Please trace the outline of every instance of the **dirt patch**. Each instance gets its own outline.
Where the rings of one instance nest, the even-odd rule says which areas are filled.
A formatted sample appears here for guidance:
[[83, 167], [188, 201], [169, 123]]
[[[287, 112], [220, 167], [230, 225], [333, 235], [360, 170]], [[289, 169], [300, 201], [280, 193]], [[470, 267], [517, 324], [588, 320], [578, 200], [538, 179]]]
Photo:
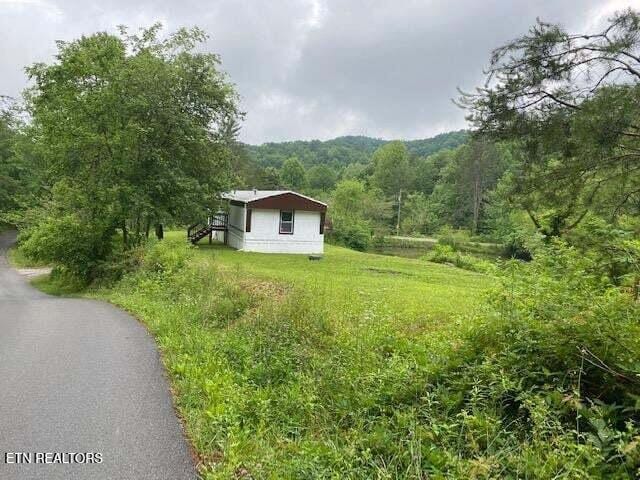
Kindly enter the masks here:
[[243, 279], [238, 282], [241, 288], [249, 293], [252, 297], [260, 299], [269, 299], [277, 301], [281, 301], [285, 299], [291, 289], [284, 285], [272, 282], [252, 279], [251, 280]]
[[417, 276], [415, 274], [397, 270], [381, 268], [371, 267], [367, 267], [362, 270], [369, 272], [380, 274], [399, 276], [413, 277]]
[[49, 267], [41, 267], [39, 268], [23, 268], [17, 269], [18, 273], [28, 278], [32, 278], [50, 274], [53, 268]]

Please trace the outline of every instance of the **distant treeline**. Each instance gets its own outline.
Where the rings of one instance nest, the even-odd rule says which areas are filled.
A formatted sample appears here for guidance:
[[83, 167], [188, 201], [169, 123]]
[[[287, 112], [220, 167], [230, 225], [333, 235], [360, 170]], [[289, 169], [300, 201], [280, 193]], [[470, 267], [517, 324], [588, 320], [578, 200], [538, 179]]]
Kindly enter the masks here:
[[[281, 168], [285, 160], [291, 157], [297, 157], [306, 168], [321, 164], [339, 168], [355, 163], [367, 163], [376, 150], [391, 141], [363, 136], [343, 136], [328, 141], [313, 140], [309, 141], [273, 142], [265, 143], [258, 146], [245, 144], [243, 145], [251, 159], [257, 162], [264, 167], [270, 167]], [[419, 157], [427, 156], [443, 149], [454, 149], [467, 141], [469, 134], [467, 129], [439, 134], [431, 138], [416, 140], [409, 140], [404, 142], [410, 154]]]

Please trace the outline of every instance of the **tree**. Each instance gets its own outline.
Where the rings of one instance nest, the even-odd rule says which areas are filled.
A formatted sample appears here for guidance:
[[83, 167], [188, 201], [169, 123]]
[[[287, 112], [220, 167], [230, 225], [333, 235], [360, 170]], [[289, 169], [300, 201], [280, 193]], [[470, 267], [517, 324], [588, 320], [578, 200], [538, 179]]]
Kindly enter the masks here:
[[14, 147], [17, 135], [11, 113], [7, 110], [0, 110], [0, 213], [4, 213], [9, 211], [16, 207], [15, 196], [18, 192], [19, 187], [17, 167], [15, 163]]
[[276, 168], [268, 166], [263, 170], [262, 175], [261, 187], [265, 189], [280, 189], [282, 182], [280, 176], [280, 174]]
[[477, 235], [481, 217], [484, 211], [488, 193], [495, 187], [504, 170], [500, 165], [500, 157], [494, 144], [484, 139], [474, 138], [468, 148], [463, 148], [458, 173], [461, 177], [458, 183], [464, 190], [461, 194], [470, 199], [469, 203], [471, 207], [471, 220], [470, 229], [472, 234]]
[[403, 210], [403, 217], [401, 226], [403, 232], [411, 234], [426, 234], [433, 233], [439, 225], [439, 221], [436, 217], [429, 198], [421, 192], [409, 193], [406, 199]]
[[280, 173], [280, 177], [283, 184], [288, 188], [294, 190], [300, 190], [304, 188], [306, 184], [305, 169], [301, 162], [295, 157], [291, 157], [285, 161]]
[[[35, 64], [27, 69], [34, 86], [25, 93], [28, 111], [32, 119], [31, 134], [34, 142], [41, 147], [49, 180], [53, 184], [64, 183], [67, 194], [56, 197], [54, 202], [69, 202], [67, 212], [87, 229], [106, 229], [95, 237], [105, 242], [119, 227], [125, 248], [147, 236], [151, 225], [166, 220], [183, 221], [214, 206], [219, 192], [229, 187], [231, 177], [230, 125], [241, 115], [237, 107], [237, 96], [219, 67], [219, 58], [213, 54], [197, 52], [195, 47], [207, 38], [200, 29], [181, 29], [164, 40], [159, 39], [160, 25], [155, 25], [133, 36], [123, 27], [118, 35], [99, 33], [70, 42], [58, 42], [58, 53], [53, 64]], [[102, 256], [109, 249], [95, 248]]]
[[352, 163], [345, 167], [342, 171], [339, 177], [343, 180], [362, 180], [366, 177], [368, 165], [360, 163]]
[[384, 145], [375, 152], [373, 156], [373, 163], [374, 167], [373, 178], [374, 185], [381, 189], [388, 197], [397, 196], [400, 190], [406, 189], [410, 182], [410, 170], [409, 157], [405, 144], [399, 141], [395, 141]]
[[330, 206], [331, 217], [333, 225], [332, 237], [338, 242], [344, 245], [357, 250], [366, 250], [370, 244], [371, 236], [371, 225], [365, 215], [367, 200], [367, 194], [364, 183], [352, 180], [346, 180], [337, 184]]
[[640, 16], [632, 9], [615, 14], [603, 31], [587, 34], [570, 34], [558, 26], [539, 21], [528, 33], [493, 52], [486, 85], [472, 94], [463, 94], [461, 104], [469, 109], [469, 117], [480, 133], [511, 141], [520, 148], [520, 168], [510, 195], [514, 203], [526, 211], [540, 232], [550, 236], [562, 235], [579, 224], [589, 211], [601, 211], [614, 219], [627, 209], [635, 210], [640, 194], [640, 121], [639, 85], [640, 81]]
[[330, 190], [335, 186], [336, 180], [336, 174], [332, 169], [325, 165], [316, 165], [308, 170], [306, 175], [307, 177], [309, 188], [320, 190], [325, 192]]
[[23, 210], [25, 206], [32, 205], [43, 193], [43, 177], [41, 158], [29, 135], [29, 129], [20, 119], [20, 108], [13, 100], [0, 98], [0, 223], [4, 222], [14, 225], [21, 225], [24, 219]]
[[331, 204], [331, 212], [332, 216], [348, 220], [364, 219], [366, 199], [367, 195], [365, 185], [361, 182], [353, 180], [346, 180], [338, 183], [334, 192]]
[[413, 173], [413, 180], [412, 189], [428, 196], [432, 193], [441, 176], [441, 172], [445, 165], [451, 162], [453, 150], [442, 150], [425, 158], [419, 159], [416, 163], [415, 169]]

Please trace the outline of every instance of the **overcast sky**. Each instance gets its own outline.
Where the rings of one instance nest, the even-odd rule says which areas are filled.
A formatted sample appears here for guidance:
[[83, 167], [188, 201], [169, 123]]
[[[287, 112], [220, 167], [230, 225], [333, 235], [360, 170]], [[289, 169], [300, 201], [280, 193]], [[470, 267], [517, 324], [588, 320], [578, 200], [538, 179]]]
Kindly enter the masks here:
[[161, 21], [168, 32], [182, 26], [200, 26], [211, 35], [206, 48], [222, 56], [223, 66], [237, 87], [246, 116], [240, 139], [249, 143], [314, 138], [327, 139], [342, 135], [366, 135], [385, 138], [423, 138], [465, 126], [464, 113], [451, 102], [458, 86], [467, 91], [482, 82], [482, 73], [492, 49], [525, 32], [536, 18], [560, 23], [577, 32], [592, 29], [617, 10], [631, 6], [640, 8], [640, 0], [231, 0], [123, 0], [91, 2], [84, 0], [0, 0], [0, 95], [18, 96], [27, 83], [23, 67], [37, 61], [50, 62], [55, 51], [55, 40], [68, 40], [97, 31], [113, 31], [120, 23], [135, 28]]

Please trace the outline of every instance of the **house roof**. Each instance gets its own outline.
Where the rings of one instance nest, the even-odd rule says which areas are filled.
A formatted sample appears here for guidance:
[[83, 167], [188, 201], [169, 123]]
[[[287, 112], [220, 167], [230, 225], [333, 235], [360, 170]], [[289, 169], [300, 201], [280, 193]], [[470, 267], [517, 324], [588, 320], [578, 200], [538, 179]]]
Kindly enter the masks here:
[[254, 208], [294, 208], [302, 210], [312, 210], [325, 211], [327, 206], [326, 204], [312, 198], [296, 192], [288, 190], [235, 190], [222, 194], [222, 197], [233, 202], [238, 202]]
[[290, 192], [286, 190], [234, 190], [222, 194], [222, 197], [226, 199], [239, 201], [243, 203], [268, 197], [282, 194]]

